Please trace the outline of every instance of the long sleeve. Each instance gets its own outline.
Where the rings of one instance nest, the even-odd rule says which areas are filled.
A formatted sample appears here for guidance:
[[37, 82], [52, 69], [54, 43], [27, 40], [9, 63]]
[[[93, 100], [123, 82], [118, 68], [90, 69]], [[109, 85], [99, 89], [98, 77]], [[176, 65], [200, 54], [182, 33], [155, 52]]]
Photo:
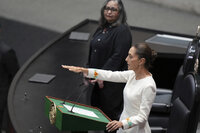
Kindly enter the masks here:
[[142, 98], [139, 111], [137, 115], [133, 116], [130, 117], [124, 120], [122, 120], [123, 126], [124, 129], [128, 129], [128, 128], [143, 124], [145, 124], [148, 119], [149, 114], [152, 106], [152, 104], [154, 100], [156, 93], [155, 87], [151, 86], [147, 87], [149, 88], [144, 88], [142, 92], [142, 96], [141, 96]]
[[134, 72], [132, 71], [115, 71], [115, 72], [107, 70], [95, 69], [90, 68], [89, 70], [88, 68], [88, 77], [91, 78], [99, 79], [101, 80], [113, 82], [124, 83], [126, 83], [130, 75], [134, 74]]

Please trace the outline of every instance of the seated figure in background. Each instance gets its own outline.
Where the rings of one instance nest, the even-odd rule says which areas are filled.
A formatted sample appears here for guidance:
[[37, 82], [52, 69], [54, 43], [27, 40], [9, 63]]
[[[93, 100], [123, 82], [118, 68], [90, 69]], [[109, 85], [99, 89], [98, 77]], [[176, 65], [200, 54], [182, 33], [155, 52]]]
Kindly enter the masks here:
[[[2, 130], [3, 118], [6, 118], [6, 120], [8, 123], [9, 118], [8, 120], [7, 103], [7, 98], [10, 85], [12, 80], [19, 68], [19, 66], [17, 58], [14, 50], [12, 49], [2, 41], [1, 33], [0, 36], [0, 131]], [[2, 28], [0, 23], [0, 25], [0, 33]], [[8, 126], [7, 123], [5, 124], [6, 128]], [[4, 113], [5, 115], [7, 117], [4, 117]]]

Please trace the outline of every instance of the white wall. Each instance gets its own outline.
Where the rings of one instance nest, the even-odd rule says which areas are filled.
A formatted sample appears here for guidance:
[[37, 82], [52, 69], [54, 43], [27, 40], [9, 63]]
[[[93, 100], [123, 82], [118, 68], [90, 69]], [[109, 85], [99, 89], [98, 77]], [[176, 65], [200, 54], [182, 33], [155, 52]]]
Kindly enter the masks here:
[[177, 9], [187, 11], [198, 14], [199, 16], [200, 14], [200, 0], [143, 0], [146, 1], [156, 3], [161, 5]]

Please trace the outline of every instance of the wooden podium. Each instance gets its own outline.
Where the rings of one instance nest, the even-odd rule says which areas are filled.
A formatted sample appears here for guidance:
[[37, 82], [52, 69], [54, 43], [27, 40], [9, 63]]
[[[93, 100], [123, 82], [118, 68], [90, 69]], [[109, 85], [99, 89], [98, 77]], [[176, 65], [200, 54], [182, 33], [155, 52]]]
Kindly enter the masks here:
[[45, 99], [45, 112], [46, 116], [50, 119], [51, 124], [53, 124], [61, 131], [79, 131], [98, 130], [105, 130], [106, 128], [107, 123], [111, 121], [109, 117], [104, 114], [101, 110], [95, 107], [90, 106], [66, 100], [64, 101], [64, 100], [48, 96], [46, 96]]

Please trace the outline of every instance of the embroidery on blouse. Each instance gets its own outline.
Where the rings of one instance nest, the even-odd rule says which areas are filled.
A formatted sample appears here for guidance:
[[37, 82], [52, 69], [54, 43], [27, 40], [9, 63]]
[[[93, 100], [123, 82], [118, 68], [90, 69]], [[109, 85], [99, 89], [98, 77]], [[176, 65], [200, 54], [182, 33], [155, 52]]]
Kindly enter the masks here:
[[96, 79], [98, 75], [99, 74], [95, 71], [97, 70], [94, 70], [94, 78]]
[[128, 117], [127, 119], [126, 119], [129, 126], [130, 127], [134, 126], [133, 125], [133, 124]]

